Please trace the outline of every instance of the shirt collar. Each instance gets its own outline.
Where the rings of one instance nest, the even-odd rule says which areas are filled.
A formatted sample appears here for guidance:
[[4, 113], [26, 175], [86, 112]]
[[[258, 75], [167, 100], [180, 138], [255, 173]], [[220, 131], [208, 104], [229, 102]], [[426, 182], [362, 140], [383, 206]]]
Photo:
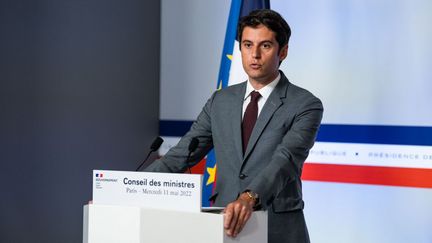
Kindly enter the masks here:
[[[271, 82], [259, 90], [255, 90], [256, 91], [259, 91], [260, 94], [265, 101], [270, 95], [277, 85], [280, 80], [281, 76], [280, 72], [277, 77]], [[250, 95], [250, 94], [254, 89], [248, 80], [246, 85], [246, 90], [244, 98], [245, 101]]]

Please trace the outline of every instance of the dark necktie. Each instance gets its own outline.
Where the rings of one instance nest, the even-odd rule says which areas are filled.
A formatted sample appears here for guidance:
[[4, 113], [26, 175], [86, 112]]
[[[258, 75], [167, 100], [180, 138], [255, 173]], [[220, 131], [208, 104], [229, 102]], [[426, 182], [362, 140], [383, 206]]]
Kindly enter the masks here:
[[250, 95], [251, 97], [250, 101], [248, 105], [244, 114], [242, 126], [242, 134], [243, 148], [243, 152], [245, 152], [247, 147], [248, 142], [255, 124], [257, 119], [258, 113], [258, 101], [261, 96], [259, 92], [253, 91], [252, 91]]

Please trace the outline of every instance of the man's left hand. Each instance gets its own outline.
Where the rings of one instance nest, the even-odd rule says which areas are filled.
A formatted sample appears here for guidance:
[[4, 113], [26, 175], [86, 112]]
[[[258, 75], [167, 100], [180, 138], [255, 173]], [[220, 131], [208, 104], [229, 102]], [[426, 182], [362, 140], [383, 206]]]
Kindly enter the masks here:
[[255, 206], [255, 200], [249, 197], [246, 193], [242, 193], [237, 200], [227, 205], [224, 210], [225, 217], [224, 220], [224, 226], [226, 234], [231, 237], [236, 237], [241, 231], [250, 217], [253, 211], [253, 207]]

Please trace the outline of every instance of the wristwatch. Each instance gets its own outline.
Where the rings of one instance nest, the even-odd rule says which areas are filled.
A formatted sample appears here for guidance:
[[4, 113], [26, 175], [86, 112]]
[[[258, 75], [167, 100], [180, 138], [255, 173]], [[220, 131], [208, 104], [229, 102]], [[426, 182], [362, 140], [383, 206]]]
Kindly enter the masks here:
[[255, 206], [257, 206], [259, 203], [259, 195], [256, 193], [250, 190], [245, 190], [247, 191], [244, 191], [248, 197], [254, 201], [255, 202]]

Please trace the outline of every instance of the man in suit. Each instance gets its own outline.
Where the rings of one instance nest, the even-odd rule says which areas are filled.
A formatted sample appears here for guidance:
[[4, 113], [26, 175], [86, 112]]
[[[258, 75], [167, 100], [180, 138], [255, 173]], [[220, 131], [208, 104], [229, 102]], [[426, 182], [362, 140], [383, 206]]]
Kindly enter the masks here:
[[[290, 83], [283, 72], [279, 71], [280, 63], [286, 58], [288, 50], [288, 42], [291, 32], [287, 23], [279, 14], [271, 10], [256, 10], [241, 19], [238, 26], [238, 36], [243, 66], [248, 76], [248, 81], [215, 92], [207, 102], [188, 133], [166, 155], [149, 166], [146, 171], [171, 172], [181, 172], [202, 159], [210, 149], [215, 148], [217, 163], [217, 182], [214, 195], [212, 197], [215, 206], [225, 206], [225, 220], [224, 225], [227, 235], [234, 237], [240, 232], [255, 209], [260, 208], [268, 211], [268, 235], [270, 243], [295, 242], [309, 242], [309, 237], [303, 213], [304, 204], [302, 197], [301, 176], [303, 164], [315, 140], [321, 121], [323, 110], [321, 101], [309, 92]], [[199, 140], [198, 148], [187, 162], [188, 146], [193, 137]]]

